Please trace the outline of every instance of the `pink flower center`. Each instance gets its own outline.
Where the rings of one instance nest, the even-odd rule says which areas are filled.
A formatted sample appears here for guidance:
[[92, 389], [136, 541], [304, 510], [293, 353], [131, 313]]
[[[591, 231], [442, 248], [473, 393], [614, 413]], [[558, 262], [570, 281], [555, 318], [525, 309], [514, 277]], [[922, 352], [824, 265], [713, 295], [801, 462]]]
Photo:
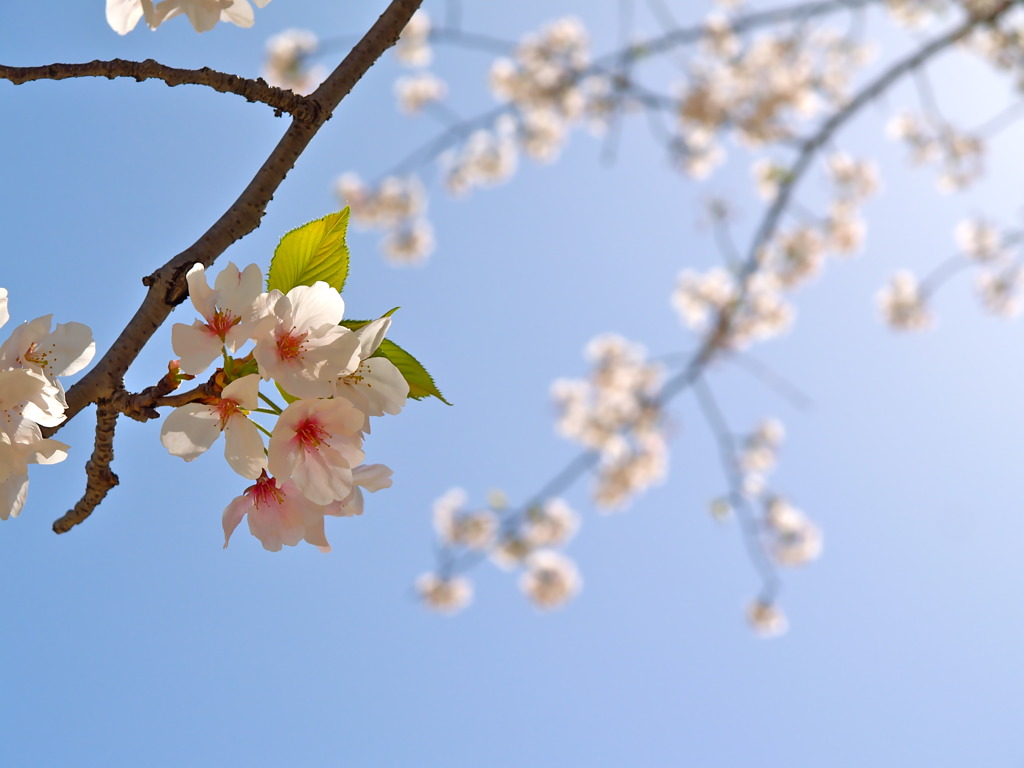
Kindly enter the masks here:
[[307, 418], [298, 425], [295, 432], [295, 438], [302, 450], [308, 452], [318, 450], [320, 445], [328, 440], [330, 436], [329, 432], [319, 423], [311, 418]]
[[264, 472], [253, 487], [250, 488], [252, 500], [255, 507], [258, 508], [264, 505], [280, 505], [284, 499], [284, 493], [277, 487], [275, 478], [271, 478]]
[[298, 359], [303, 349], [303, 344], [309, 333], [296, 333], [294, 328], [289, 331], [276, 336], [276, 345], [278, 358], [283, 361], [292, 361]]
[[230, 329], [241, 322], [241, 317], [235, 317], [229, 310], [216, 309], [213, 317], [207, 324], [207, 328], [215, 335], [224, 340]]
[[220, 399], [213, 407], [218, 415], [222, 431], [226, 426], [231, 417], [240, 412], [240, 408], [238, 402], [230, 399]]
[[22, 356], [22, 360], [33, 364], [43, 368], [48, 368], [49, 364], [47, 353], [39, 348], [37, 342], [32, 342], [27, 350]]

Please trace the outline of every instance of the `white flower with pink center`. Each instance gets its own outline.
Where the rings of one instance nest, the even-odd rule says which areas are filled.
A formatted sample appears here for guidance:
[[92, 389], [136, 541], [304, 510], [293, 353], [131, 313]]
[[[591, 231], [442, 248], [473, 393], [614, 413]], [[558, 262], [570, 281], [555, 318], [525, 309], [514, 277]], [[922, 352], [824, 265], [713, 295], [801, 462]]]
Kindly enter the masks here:
[[83, 369], [92, 359], [95, 353], [95, 345], [90, 328], [83, 324], [74, 322], [57, 325], [55, 330], [51, 331], [52, 315], [47, 315], [18, 326], [0, 348], [0, 368], [25, 368], [42, 374], [51, 384], [60, 388], [57, 377], [69, 376]]
[[353, 491], [353, 469], [363, 461], [364, 454], [361, 449], [364, 415], [344, 399], [327, 400], [301, 400], [294, 402], [285, 409], [274, 428], [269, 444], [269, 471], [278, 477], [291, 478], [300, 492], [313, 502], [323, 505], [346, 500]]
[[253, 328], [252, 337], [256, 342], [254, 353], [264, 380], [275, 379], [288, 393], [301, 398], [328, 397], [332, 395], [335, 378], [352, 373], [359, 365], [360, 339], [355, 333], [339, 325], [344, 315], [344, 301], [337, 291], [324, 282], [318, 281], [312, 286], [297, 286], [285, 294], [274, 290], [260, 297], [258, 313], [264, 316]]
[[211, 398], [206, 402], [189, 403], [174, 410], [165, 419], [161, 431], [161, 441], [171, 454], [190, 462], [209, 449], [223, 431], [225, 437], [225, 457], [232, 468], [242, 476], [252, 479], [258, 478], [267, 465], [263, 441], [256, 426], [247, 418], [247, 412], [258, 407], [259, 376], [254, 374], [233, 381], [224, 388], [219, 398]]
[[225, 535], [225, 549], [232, 534], [243, 518], [247, 517], [250, 531], [268, 551], [280, 551], [284, 545], [295, 546], [303, 539], [324, 551], [329, 551], [329, 545], [325, 537], [323, 522], [325, 507], [316, 504], [300, 493], [291, 479], [280, 483], [263, 472], [254, 485], [248, 488], [225, 508], [222, 521]]
[[361, 361], [355, 370], [336, 379], [334, 385], [334, 396], [344, 398], [365, 414], [363, 432], [370, 432], [369, 417], [400, 413], [408, 397], [410, 387], [404, 376], [390, 360], [382, 357], [370, 357], [380, 345], [392, 321], [389, 316], [371, 322], [355, 331], [360, 343], [358, 354]]
[[172, 347], [180, 359], [181, 370], [192, 375], [201, 374], [225, 349], [232, 354], [250, 338], [253, 322], [256, 318], [256, 302], [262, 291], [262, 275], [257, 265], [251, 264], [241, 273], [233, 263], [228, 263], [216, 278], [213, 290], [208, 286], [203, 264], [195, 264], [187, 273], [190, 300], [203, 319], [194, 321], [192, 325], [177, 323], [172, 328]]

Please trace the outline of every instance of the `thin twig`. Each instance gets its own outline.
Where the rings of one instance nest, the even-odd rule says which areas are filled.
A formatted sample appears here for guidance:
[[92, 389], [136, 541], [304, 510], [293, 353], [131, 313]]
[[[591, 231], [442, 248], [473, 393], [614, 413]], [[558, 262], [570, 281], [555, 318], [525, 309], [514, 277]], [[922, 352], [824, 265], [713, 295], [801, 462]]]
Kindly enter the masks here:
[[267, 84], [261, 77], [255, 80], [221, 72], [206, 67], [196, 70], [183, 69], [167, 66], [150, 59], [141, 62], [118, 59], [71, 64], [57, 63], [42, 66], [26, 67], [0, 66], [0, 77], [16, 85], [39, 80], [59, 80], [84, 77], [131, 78], [139, 82], [149, 79], [159, 79], [171, 87], [185, 84], [206, 86], [217, 92], [238, 94], [250, 102], [262, 102], [274, 108], [275, 114], [290, 113], [297, 121], [316, 122], [321, 106], [316, 100]]
[[113, 441], [116, 424], [119, 413], [108, 401], [103, 400], [97, 403], [96, 425], [94, 447], [91, 457], [85, 466], [87, 478], [85, 493], [75, 506], [52, 524], [53, 531], [58, 534], [65, 533], [75, 526], [87, 519], [111, 489], [119, 483], [119, 479], [110, 467], [114, 457]]

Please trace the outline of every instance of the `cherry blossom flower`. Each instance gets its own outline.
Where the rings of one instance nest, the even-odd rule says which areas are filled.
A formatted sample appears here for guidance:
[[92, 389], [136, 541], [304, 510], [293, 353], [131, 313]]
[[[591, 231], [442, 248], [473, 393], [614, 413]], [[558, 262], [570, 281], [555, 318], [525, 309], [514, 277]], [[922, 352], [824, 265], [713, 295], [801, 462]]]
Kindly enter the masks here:
[[[241, 27], [251, 27], [255, 21], [253, 11], [247, 0], [163, 0], [155, 4], [150, 0], [107, 0], [106, 14], [108, 22], [115, 31], [123, 35], [134, 29], [140, 19], [144, 18], [151, 29], [155, 29], [165, 21], [178, 15], [185, 14], [197, 32], [212, 30], [218, 20], [230, 22]], [[261, 8], [268, 4], [271, 0], [252, 0]]]
[[788, 628], [788, 622], [785, 616], [779, 608], [771, 603], [761, 600], [757, 600], [748, 607], [747, 614], [748, 622], [755, 633], [764, 638], [774, 637], [785, 633]]
[[52, 315], [47, 315], [18, 326], [0, 347], [0, 367], [29, 369], [42, 374], [50, 384], [64, 391], [56, 377], [70, 376], [78, 372], [91, 362], [96, 350], [90, 327], [76, 322], [58, 324], [55, 330], [51, 331]]
[[409, 385], [404, 376], [392, 362], [382, 357], [370, 357], [380, 345], [391, 322], [390, 317], [382, 317], [354, 331], [359, 341], [358, 355], [360, 362], [356, 370], [335, 380], [334, 395], [345, 399], [367, 416], [362, 431], [370, 433], [369, 417], [400, 413], [406, 402], [409, 392]]
[[344, 302], [339, 293], [325, 282], [319, 281], [312, 286], [296, 286], [285, 295], [276, 289], [263, 295], [257, 303], [257, 313], [264, 316], [252, 327], [251, 334], [256, 342], [254, 353], [264, 380], [274, 379], [289, 393], [300, 398], [328, 397], [332, 394], [334, 379], [355, 372], [359, 364], [360, 339], [355, 333], [339, 325], [344, 313]]
[[0, 521], [18, 516], [26, 500], [28, 484], [27, 464], [53, 464], [64, 460], [70, 447], [66, 444], [51, 438], [42, 438], [39, 425], [25, 418], [0, 424]]
[[176, 323], [172, 328], [172, 347], [180, 359], [181, 370], [188, 374], [199, 375], [226, 349], [231, 354], [244, 344], [250, 336], [255, 318], [256, 302], [261, 293], [262, 277], [258, 266], [252, 263], [242, 272], [231, 262], [218, 274], [212, 291], [208, 285], [203, 264], [195, 264], [187, 273], [190, 300], [204, 320], [197, 320], [191, 325]]
[[280, 551], [284, 545], [293, 546], [304, 540], [327, 552], [330, 548], [324, 534], [323, 521], [326, 508], [311, 501], [289, 480], [280, 483], [263, 472], [255, 484], [246, 489], [242, 495], [236, 498], [225, 508], [222, 521], [225, 535], [224, 548], [228, 546], [229, 539], [243, 518], [247, 517], [250, 531], [268, 551]]
[[300, 492], [313, 502], [323, 505], [348, 499], [353, 490], [354, 482], [352, 469], [360, 464], [365, 456], [361, 448], [364, 415], [344, 399], [320, 400], [306, 399], [294, 402], [285, 409], [274, 428], [269, 445], [269, 469], [275, 476], [291, 478]]
[[452, 488], [434, 502], [433, 509], [433, 524], [438, 536], [444, 544], [460, 546], [482, 551], [488, 550], [493, 546], [498, 528], [498, 519], [493, 511], [486, 509], [472, 511], [466, 510], [467, 496], [462, 488]]
[[473, 594], [472, 583], [462, 577], [445, 577], [432, 573], [427, 573], [420, 576], [416, 582], [416, 590], [426, 605], [432, 609], [445, 614], [453, 614], [463, 609], [471, 602]]
[[165, 419], [161, 431], [161, 441], [171, 454], [191, 462], [211, 447], [221, 433], [225, 434], [225, 457], [232, 468], [245, 478], [256, 479], [267, 466], [263, 441], [257, 428], [245, 413], [258, 407], [259, 376], [254, 374], [237, 379], [224, 387], [220, 397], [204, 403], [190, 403], [175, 409]]
[[577, 594], [582, 585], [578, 571], [573, 561], [562, 554], [553, 550], [538, 550], [527, 558], [527, 570], [520, 579], [520, 587], [533, 603], [542, 609], [551, 609], [559, 607]]

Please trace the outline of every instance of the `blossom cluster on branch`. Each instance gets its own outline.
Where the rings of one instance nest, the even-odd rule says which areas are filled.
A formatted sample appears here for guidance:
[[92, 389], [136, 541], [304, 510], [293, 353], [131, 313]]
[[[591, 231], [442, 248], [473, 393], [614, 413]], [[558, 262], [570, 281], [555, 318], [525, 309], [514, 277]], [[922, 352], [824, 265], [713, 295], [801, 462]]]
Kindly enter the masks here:
[[[52, 325], [52, 314], [18, 325], [0, 347], [0, 519], [6, 520], [19, 515], [26, 501], [29, 464], [52, 464], [65, 460], [70, 446], [54, 439], [42, 437], [41, 427], [54, 427], [64, 422], [67, 405], [64, 388], [59, 379], [77, 373], [90, 363], [95, 353], [95, 344], [88, 326], [75, 322]], [[0, 327], [9, 321], [7, 290], [0, 288]]]

